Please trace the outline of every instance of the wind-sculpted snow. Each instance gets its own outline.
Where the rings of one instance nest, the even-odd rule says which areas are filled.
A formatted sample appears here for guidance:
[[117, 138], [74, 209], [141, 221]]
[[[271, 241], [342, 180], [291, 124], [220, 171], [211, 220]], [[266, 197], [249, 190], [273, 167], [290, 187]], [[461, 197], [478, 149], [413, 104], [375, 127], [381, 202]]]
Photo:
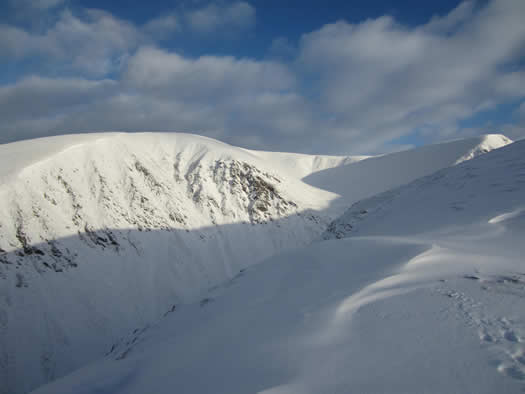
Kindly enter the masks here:
[[[304, 183], [312, 174], [343, 169], [354, 181], [355, 165], [369, 161], [376, 172], [400, 161], [400, 153], [379, 158], [315, 156], [249, 151], [206, 138], [183, 134], [139, 134], [109, 133], [58, 137], [1, 145], [0, 224], [0, 393], [20, 393], [57, 378], [107, 353], [125, 359], [138, 340], [133, 331], [147, 332], [146, 328], [163, 316], [174, 314], [180, 305], [197, 302], [212, 307], [212, 298], [203, 297], [207, 290], [235, 279], [246, 268], [284, 250], [303, 246], [319, 238], [344, 205], [358, 195], [382, 191], [415, 178], [419, 171], [376, 179], [375, 183], [349, 184], [347, 177], [331, 178], [326, 190]], [[425, 171], [436, 170], [469, 156], [498, 147], [509, 141], [501, 136], [492, 136], [442, 145], [442, 159], [423, 165]], [[405, 166], [417, 167], [426, 156], [408, 151]], [[332, 192], [355, 187], [360, 192], [339, 195]]]
[[340, 217], [330, 224], [327, 230], [323, 235], [323, 239], [340, 238], [356, 235], [373, 235], [378, 233], [393, 235], [416, 234], [432, 223], [439, 229], [467, 224], [482, 220], [495, 222], [491, 215], [499, 209], [502, 214], [515, 210], [521, 211], [520, 202], [525, 208], [525, 159], [523, 142], [518, 142], [489, 154], [464, 162], [453, 167], [440, 170], [431, 175], [416, 180], [406, 185], [393, 189], [356, 203]]
[[109, 346], [106, 355], [96, 362], [37, 390], [37, 394], [145, 393], [171, 393], [175, 390], [190, 393], [362, 393], [521, 393], [525, 383], [525, 243], [525, 141], [517, 143], [355, 204], [325, 235], [334, 238], [280, 254], [239, 273], [230, 280], [202, 295], [200, 301], [189, 305], [172, 305], [156, 324], [137, 327], [125, 337]]
[[418, 178], [431, 174], [437, 170], [455, 165], [513, 142], [503, 135], [486, 135], [477, 137], [440, 144], [424, 146], [416, 149], [369, 158], [348, 164], [315, 172], [305, 177], [304, 181], [313, 186], [334, 192], [342, 196], [341, 203], [346, 204], [346, 208], [351, 204], [374, 195], [410, 182]]

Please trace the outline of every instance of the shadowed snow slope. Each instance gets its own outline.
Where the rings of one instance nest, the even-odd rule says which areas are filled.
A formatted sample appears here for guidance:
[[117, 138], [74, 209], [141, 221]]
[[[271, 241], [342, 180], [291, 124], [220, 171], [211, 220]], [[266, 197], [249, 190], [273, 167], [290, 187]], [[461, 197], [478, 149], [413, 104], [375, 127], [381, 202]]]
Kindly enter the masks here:
[[[342, 203], [355, 202], [355, 196], [381, 192], [420, 176], [508, 143], [504, 136], [488, 136], [374, 158], [317, 156], [249, 151], [196, 135], [151, 133], [137, 134], [105, 133], [56, 137], [0, 145], [0, 393], [22, 393], [61, 376], [104, 354], [127, 333], [147, 326], [175, 306], [198, 301], [208, 289], [232, 279], [243, 269], [283, 250], [303, 246], [320, 237], [334, 217], [341, 213]], [[378, 178], [377, 173], [400, 163], [402, 173]], [[361, 184], [354, 167], [366, 162], [379, 164], [361, 167]], [[323, 182], [302, 182], [321, 173]], [[323, 178], [328, 172], [340, 170], [342, 175]], [[364, 180], [375, 178], [373, 184]]]
[[502, 135], [485, 135], [483, 136], [434, 145], [430, 145], [415, 149], [361, 160], [348, 164], [319, 171], [306, 176], [303, 180], [310, 185], [337, 193], [343, 197], [340, 201], [347, 206], [357, 201], [406, 183], [423, 176], [431, 174], [439, 168], [445, 168], [506, 145], [513, 141]]
[[471, 160], [357, 204], [342, 216], [325, 236], [338, 236], [345, 239], [321, 241], [300, 249], [283, 253], [244, 271], [225, 284], [213, 290], [198, 304], [177, 306], [155, 325], [136, 331], [115, 345], [106, 357], [40, 389], [35, 393], [173, 393], [315, 393], [522, 393], [525, 382], [525, 265], [523, 261], [525, 228], [525, 141], [517, 143]]

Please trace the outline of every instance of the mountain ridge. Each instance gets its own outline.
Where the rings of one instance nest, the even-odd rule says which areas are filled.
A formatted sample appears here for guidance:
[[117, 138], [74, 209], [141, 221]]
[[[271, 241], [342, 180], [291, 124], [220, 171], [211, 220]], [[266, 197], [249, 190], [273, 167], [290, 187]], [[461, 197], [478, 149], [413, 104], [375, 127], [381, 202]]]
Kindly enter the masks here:
[[[131, 330], [154, 320], [175, 304], [197, 301], [207, 289], [235, 277], [239, 271], [281, 251], [305, 245], [319, 238], [328, 225], [353, 198], [307, 184], [301, 178], [312, 169], [318, 172], [377, 162], [375, 158], [334, 157], [281, 154], [251, 152], [216, 141], [187, 134], [139, 133], [58, 137], [0, 145], [0, 156], [4, 163], [0, 191], [3, 203], [0, 207], [0, 308], [4, 341], [0, 345], [2, 385], [9, 392], [22, 392], [62, 375], [107, 351], [107, 345]], [[457, 160], [484, 142], [481, 137], [462, 144], [469, 149], [457, 149]], [[405, 174], [382, 184], [380, 179], [368, 193], [411, 178]], [[449, 155], [430, 164], [436, 170], [450, 164]], [[488, 145], [491, 150], [507, 141], [502, 137]], [[378, 161], [387, 168], [392, 164], [383, 158]], [[336, 182], [347, 184], [342, 175]], [[417, 177], [420, 172], [414, 170], [410, 176]], [[290, 172], [290, 162], [298, 165]]]
[[115, 393], [137, 394], [149, 391], [169, 394], [175, 388], [184, 392], [240, 394], [248, 392], [297, 394], [365, 392], [441, 393], [446, 392], [517, 393], [522, 391], [525, 378], [524, 346], [525, 340], [525, 271], [523, 262], [525, 225], [525, 140], [507, 146], [358, 202], [338, 219], [344, 231], [344, 224], [352, 225], [340, 238], [321, 241], [276, 255], [240, 273], [223, 285], [208, 292], [200, 303], [175, 306], [156, 325], [132, 332], [108, 351], [105, 357], [35, 391], [39, 394], [93, 394], [103, 389]]

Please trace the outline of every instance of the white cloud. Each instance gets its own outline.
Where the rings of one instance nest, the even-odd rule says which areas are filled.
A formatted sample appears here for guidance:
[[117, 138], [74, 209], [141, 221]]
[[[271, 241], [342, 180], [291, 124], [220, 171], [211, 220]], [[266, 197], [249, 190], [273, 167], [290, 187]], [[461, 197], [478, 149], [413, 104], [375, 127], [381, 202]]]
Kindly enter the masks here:
[[40, 37], [33, 37], [28, 33], [22, 29], [16, 27], [3, 24], [0, 24], [0, 55], [6, 58], [14, 57], [17, 58], [24, 56], [29, 53], [39, 52], [41, 39]]
[[51, 45], [57, 46], [64, 57], [70, 58], [73, 66], [78, 69], [93, 75], [106, 75], [120, 66], [122, 58], [126, 56], [131, 49], [135, 47], [140, 39], [140, 34], [132, 24], [115, 18], [108, 13], [98, 10], [86, 10], [83, 18], [79, 18], [67, 11], [63, 12], [61, 18], [54, 28], [46, 34]]
[[161, 16], [153, 19], [147, 22], [143, 27], [143, 31], [147, 34], [151, 36], [155, 39], [161, 40], [166, 38], [175, 32], [181, 30], [181, 26], [179, 22], [179, 18], [173, 13]]
[[65, 0], [8, 0], [12, 7], [19, 8], [42, 10], [53, 8], [65, 3]]
[[[255, 8], [244, 2], [237, 2], [225, 4], [213, 2], [204, 7], [187, 10], [179, 9], [150, 20], [140, 27], [129, 22], [115, 17], [109, 13], [98, 9], [83, 9], [74, 13], [67, 8], [60, 11], [51, 25], [42, 27], [35, 32], [12, 25], [0, 24], [0, 55], [13, 60], [34, 56], [40, 57], [39, 63], [42, 68], [55, 69], [59, 72], [67, 72], [74, 71], [92, 77], [102, 77], [119, 71], [127, 58], [142, 44], [165, 40], [171, 37], [174, 33], [189, 29], [204, 33], [220, 30], [226, 32], [251, 27], [255, 22]], [[45, 6], [58, 5], [64, 1], [54, 0], [41, 0], [38, 4], [24, 0], [18, 5], [22, 7], [26, 2], [36, 9], [41, 9]]]
[[517, 111], [518, 115], [519, 115], [521, 120], [524, 122], [525, 122], [525, 101], [521, 103]]
[[[100, 129], [152, 130], [193, 131], [234, 143], [258, 143], [257, 147], [267, 147], [270, 142], [281, 138], [301, 135], [308, 126], [310, 117], [306, 101], [294, 92], [295, 79], [292, 73], [282, 64], [269, 61], [256, 61], [223, 56], [205, 56], [193, 59], [155, 48], [146, 47], [141, 49], [127, 62], [127, 69], [123, 77], [120, 94], [92, 109], [93, 113], [86, 113], [88, 118], [96, 118]], [[77, 115], [72, 124], [72, 119], [65, 120], [67, 127], [82, 127]]]
[[[519, 17], [525, 13], [525, 3], [519, 0], [494, 0], [483, 7], [470, 2], [461, 4], [448, 15], [435, 17], [426, 25], [410, 28], [387, 16], [354, 24], [340, 21], [303, 36], [295, 49], [286, 40], [275, 41], [275, 46], [293, 50], [280, 59], [298, 57], [287, 64], [279, 61], [265, 61], [226, 56], [204, 56], [193, 58], [155, 46], [154, 40], [185, 32], [194, 11], [179, 9], [138, 27], [102, 11], [87, 10], [80, 14], [63, 11], [54, 25], [39, 35], [12, 26], [0, 25], [0, 53], [13, 59], [39, 55], [42, 61], [77, 74], [79, 78], [63, 79], [32, 77], [0, 88], [0, 143], [24, 137], [79, 131], [126, 130], [153, 130], [197, 132], [235, 144], [264, 149], [340, 153], [373, 153], [390, 148], [388, 142], [417, 130], [428, 140], [480, 133], [481, 129], [458, 129], [459, 121], [510, 100], [524, 98], [525, 72], [519, 62], [525, 50], [525, 26]], [[197, 11], [205, 11], [197, 25], [189, 25], [201, 32], [254, 25], [255, 10], [249, 18], [241, 17], [246, 11], [225, 12], [229, 8], [247, 9], [248, 3], [212, 3]], [[514, 138], [525, 133], [522, 121], [515, 124], [487, 126], [487, 131], [504, 131]], [[515, 119], [525, 111], [522, 104]], [[250, 23], [231, 22], [251, 19]]]
[[[114, 87], [116, 82], [111, 80], [105, 80], [91, 81], [83, 79], [74, 78], [68, 79], [54, 79], [31, 76], [15, 84], [0, 87], [0, 117], [9, 121], [19, 119], [26, 117], [28, 113], [35, 116], [42, 116], [55, 111], [59, 111], [79, 104], [83, 104], [88, 100], [100, 98], [106, 95]], [[75, 92], [74, 96], [71, 92]]]
[[295, 78], [285, 66], [271, 61], [260, 62], [252, 60], [229, 57], [205, 56], [193, 59], [155, 48], [144, 47], [128, 60], [126, 70], [120, 82], [108, 80], [102, 81], [47, 79], [34, 77], [0, 89], [0, 116], [8, 126], [2, 135], [2, 143], [13, 136], [24, 137], [75, 131], [129, 130], [193, 131], [234, 143], [257, 143], [259, 147], [265, 147], [282, 137], [295, 139], [300, 137], [311, 121], [307, 105], [303, 98], [292, 92], [295, 86]]
[[116, 81], [108, 80], [91, 81], [77, 78], [65, 79], [54, 79], [32, 76], [10, 85], [0, 87], [0, 100], [1, 138], [4, 142], [24, 138], [47, 135], [58, 123], [61, 118], [68, 116], [85, 107], [112, 94], [116, 85]]
[[512, 97], [519, 97], [524, 95], [525, 87], [525, 71], [512, 71], [510, 72], [502, 73], [496, 77], [494, 81], [494, 85], [495, 95], [498, 96], [502, 95]]
[[447, 15], [443, 16], [434, 16], [430, 21], [430, 22], [423, 26], [423, 29], [428, 32], [443, 34], [444, 33], [450, 33], [455, 30], [470, 18], [472, 17], [476, 4], [474, 0], [468, 0], [461, 3]]
[[308, 72], [317, 76], [320, 95], [319, 104], [349, 129], [361, 130], [361, 138], [377, 143], [406, 134], [415, 128], [430, 124], [436, 129], [445, 129], [459, 120], [473, 115], [491, 100], [497, 103], [511, 96], [520, 95], [515, 84], [522, 79], [522, 73], [509, 73], [504, 70], [506, 66], [518, 60], [519, 50], [525, 39], [525, 27], [521, 16], [525, 14], [525, 2], [518, 0], [497, 0], [480, 9], [474, 9], [471, 3], [461, 4], [446, 17], [433, 19], [426, 25], [416, 28], [406, 28], [388, 16], [353, 25], [341, 21], [304, 36], [301, 41], [299, 64]]
[[0, 25], [0, 53], [10, 57], [39, 56], [45, 56], [44, 61], [50, 64], [58, 64], [94, 76], [103, 76], [118, 69], [129, 51], [135, 47], [141, 39], [141, 34], [132, 24], [114, 17], [110, 14], [100, 10], [86, 10], [79, 16], [75, 15], [68, 10], [63, 10], [56, 23], [41, 34], [32, 34], [25, 31], [20, 28], [7, 25]]
[[187, 58], [175, 53], [170, 53], [156, 48], [146, 47], [138, 50], [136, 54], [128, 60], [128, 67], [124, 75], [124, 80], [131, 86], [154, 95], [173, 96], [190, 100], [211, 97], [219, 99], [231, 95], [263, 93], [270, 91], [279, 91], [290, 89], [295, 83], [294, 77], [285, 66], [274, 62], [263, 62], [224, 56], [203, 56], [196, 59]]
[[515, 113], [517, 120], [514, 124], [506, 124], [501, 127], [504, 133], [514, 140], [525, 139], [525, 102], [524, 100], [516, 110]]
[[255, 8], [248, 3], [240, 1], [229, 4], [216, 3], [214, 2], [209, 4], [205, 7], [188, 11], [185, 14], [186, 19], [189, 26], [192, 30], [202, 33], [209, 33], [219, 30], [246, 29], [252, 27], [255, 23], [256, 12]]

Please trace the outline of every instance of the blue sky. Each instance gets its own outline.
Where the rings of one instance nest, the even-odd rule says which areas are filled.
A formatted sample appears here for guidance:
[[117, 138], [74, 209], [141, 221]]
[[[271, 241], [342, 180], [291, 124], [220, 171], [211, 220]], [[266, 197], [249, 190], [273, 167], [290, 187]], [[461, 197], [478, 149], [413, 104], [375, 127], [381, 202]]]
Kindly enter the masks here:
[[522, 0], [454, 1], [426, 2], [423, 8], [420, 1], [279, 1], [275, 0], [229, 1], [189, 0], [185, 1], [7, 0], [0, 5], [0, 57], [7, 60], [0, 63], [0, 143], [58, 134], [99, 131], [177, 131], [194, 132], [247, 148], [315, 153], [380, 153], [428, 143], [498, 131], [516, 139], [525, 137], [525, 4]]

